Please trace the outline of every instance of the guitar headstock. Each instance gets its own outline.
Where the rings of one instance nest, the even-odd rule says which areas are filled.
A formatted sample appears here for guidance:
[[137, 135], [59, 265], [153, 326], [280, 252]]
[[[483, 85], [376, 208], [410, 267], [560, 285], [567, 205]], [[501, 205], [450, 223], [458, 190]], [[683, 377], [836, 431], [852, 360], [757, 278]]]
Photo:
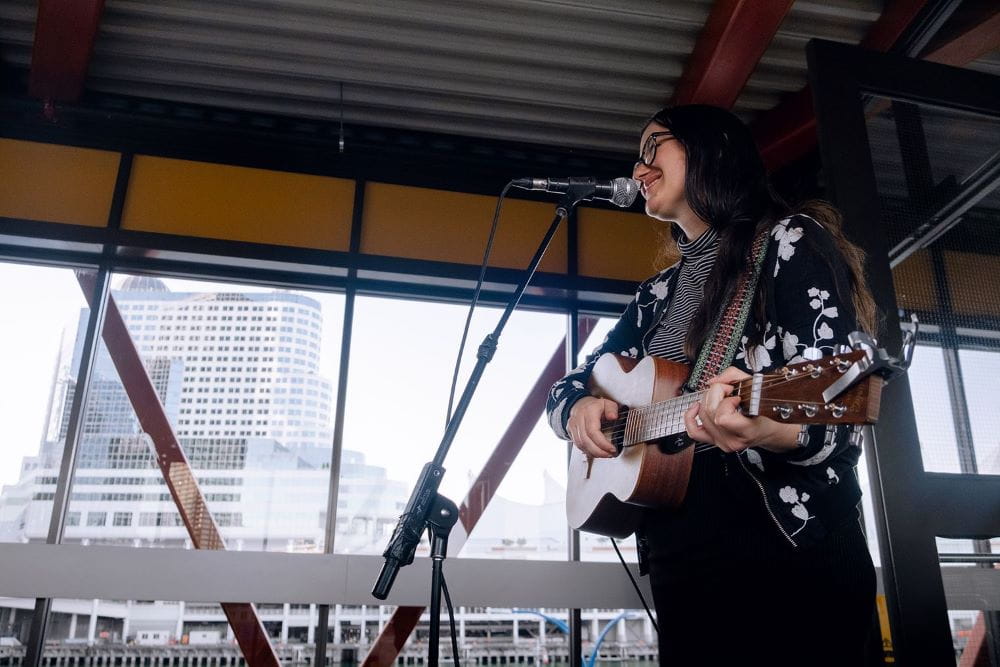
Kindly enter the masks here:
[[866, 351], [858, 349], [791, 365], [766, 375], [758, 374], [740, 384], [741, 406], [746, 414], [764, 416], [782, 422], [805, 424], [821, 423], [870, 424], [877, 420], [883, 379], [873, 374], [863, 375], [858, 371], [869, 359]]

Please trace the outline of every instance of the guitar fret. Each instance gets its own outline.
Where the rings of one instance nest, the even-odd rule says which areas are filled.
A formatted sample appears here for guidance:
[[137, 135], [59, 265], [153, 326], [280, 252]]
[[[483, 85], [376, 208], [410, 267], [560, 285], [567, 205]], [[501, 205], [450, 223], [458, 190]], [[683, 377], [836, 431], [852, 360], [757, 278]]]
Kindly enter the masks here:
[[629, 445], [652, 440], [684, 432], [686, 428], [684, 422], [684, 413], [697, 401], [702, 397], [703, 391], [691, 394], [687, 394], [657, 403], [631, 409], [626, 420], [625, 435], [625, 444]]

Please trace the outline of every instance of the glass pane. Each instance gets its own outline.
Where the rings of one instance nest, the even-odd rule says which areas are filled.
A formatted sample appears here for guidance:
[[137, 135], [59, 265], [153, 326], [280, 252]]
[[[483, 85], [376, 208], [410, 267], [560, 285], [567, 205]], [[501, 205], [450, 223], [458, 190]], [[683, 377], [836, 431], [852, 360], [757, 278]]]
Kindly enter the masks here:
[[[569, 656], [568, 629], [568, 610], [543, 608], [458, 607], [456, 611], [456, 634], [458, 641], [460, 661], [464, 664], [542, 664], [567, 663]], [[597, 646], [599, 655], [594, 664], [615, 664], [651, 667], [657, 663], [657, 643], [652, 624], [643, 610], [601, 609], [582, 609], [582, 639], [585, 662]], [[426, 659], [428, 647], [429, 617], [424, 613], [413, 634], [400, 653], [400, 664], [420, 664]], [[343, 623], [354, 632], [343, 630], [340, 636], [347, 644], [356, 633], [358, 608], [345, 606], [338, 611]], [[442, 617], [440, 650], [442, 662], [451, 660], [452, 652], [447, 616]], [[381, 608], [379, 612], [380, 626], [391, 614], [392, 608]], [[375, 629], [372, 612], [368, 611], [368, 636]], [[359, 644], [359, 653], [364, 654], [367, 645]]]
[[[863, 453], [858, 463], [857, 472], [859, 483], [862, 493], [861, 506], [864, 531], [870, 554], [876, 567], [881, 567], [881, 558], [878, 541], [874, 507], [872, 497], [871, 486], [866, 457]], [[866, 440], [863, 446], [870, 446], [870, 441]]]
[[5, 315], [0, 322], [0, 363], [5, 381], [0, 383], [0, 422], [5, 426], [0, 454], [0, 542], [46, 541], [61, 459], [59, 439], [65, 436], [63, 415], [68, 414], [71, 395], [78, 367], [72, 363], [74, 332], [78, 325], [85, 329], [86, 320], [79, 320], [86, 299], [73, 270], [0, 263], [0, 282], [7, 287], [0, 292], [0, 309]]
[[965, 397], [967, 402], [975, 456], [976, 469], [979, 474], [1000, 474], [1000, 439], [996, 436], [1000, 429], [1000, 414], [997, 410], [995, 400], [991, 400], [992, 392], [992, 382], [1000, 371], [1000, 352], [980, 350], [960, 350], [959, 354]]
[[[230, 550], [322, 551], [331, 456], [333, 407], [342, 325], [343, 297], [337, 295], [133, 276], [115, 276], [112, 295], [146, 371], [120, 373], [116, 363], [131, 359], [129, 345], [101, 346], [84, 415], [84, 432], [73, 485], [66, 534], [67, 542], [164, 547], [206, 546], [219, 534]], [[190, 488], [196, 481], [216, 528], [192, 535], [182, 522], [182, 511], [194, 524], [204, 520]], [[174, 437], [191, 467], [175, 460], [169, 463], [169, 477], [182, 502], [176, 501], [156, 459], [171, 460]], [[139, 397], [147, 374], [160, 403]], [[171, 428], [157, 432], [154, 424], [165, 415]], [[67, 388], [53, 387], [53, 401], [60, 401]], [[133, 409], [133, 400], [138, 400], [139, 416]]]
[[29, 640], [31, 622], [34, 615], [35, 599], [0, 597], [0, 664], [20, 664], [24, 655], [25, 647]]
[[[206, 602], [54, 599], [46, 637], [45, 659], [61, 660], [61, 664], [82, 664], [86, 655], [104, 665], [120, 659], [120, 664], [209, 664], [236, 664], [244, 657], [220, 604]], [[312, 662], [318, 617], [317, 605], [260, 603], [253, 606], [282, 665]], [[6, 599], [0, 599], [0, 619], [5, 611]]]
[[924, 470], [931, 472], [944, 472], [957, 473], [961, 471], [943, 351], [940, 347], [919, 344], [914, 352], [912, 365], [907, 373], [920, 444]]
[[[996, 665], [991, 660], [990, 643], [1000, 640], [997, 634], [997, 622], [1000, 618], [996, 610], [991, 611], [973, 608], [971, 609], [948, 609], [948, 616], [957, 663], [961, 665]], [[976, 555], [984, 556], [1000, 553], [1000, 537], [980, 540], [935, 537], [937, 550], [942, 560], [941, 567], [945, 576], [944, 568], [961, 568], [968, 571], [974, 568], [995, 568], [995, 562], [975, 562], [971, 559]], [[957, 586], [962, 592], [965, 604], [987, 604], [986, 596], [969, 591], [970, 586], [966, 584]], [[948, 591], [948, 580], [946, 576], [945, 584]], [[968, 599], [971, 592], [972, 600]], [[968, 560], [962, 560], [968, 555]]]
[[[423, 465], [432, 459], [443, 434], [451, 379], [467, 306], [361, 296], [356, 302], [344, 442], [345, 449], [355, 453], [342, 470], [335, 551], [342, 553], [381, 553]], [[517, 311], [500, 338], [497, 355], [488, 366], [444, 465], [447, 471], [439, 491], [460, 505], [537, 378], [554, 354], [562, 355], [566, 317], [559, 314]], [[450, 546], [451, 555], [475, 557], [565, 558], [565, 548], [558, 547], [559, 534], [566, 531], [564, 517], [551, 506], [552, 486], [565, 483], [565, 448], [537, 422], [543, 411], [539, 408], [532, 436], [528, 439], [463, 550]], [[472, 323], [456, 393], [456, 402], [475, 363], [476, 349], [487, 333], [493, 330], [501, 310], [478, 307]], [[492, 492], [494, 480], [476, 492]]]
[[997, 613], [980, 610], [948, 610], [948, 617], [956, 658], [956, 665], [974, 665], [978, 667], [999, 667], [993, 659], [989, 648], [988, 627], [987, 616], [991, 614], [995, 618]]

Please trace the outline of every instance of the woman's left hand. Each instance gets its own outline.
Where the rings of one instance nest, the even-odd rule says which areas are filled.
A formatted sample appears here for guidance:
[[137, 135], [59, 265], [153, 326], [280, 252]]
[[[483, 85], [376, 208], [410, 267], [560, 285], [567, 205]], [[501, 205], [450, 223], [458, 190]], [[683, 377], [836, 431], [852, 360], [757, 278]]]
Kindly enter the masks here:
[[703, 398], [686, 411], [684, 417], [687, 433], [694, 441], [712, 443], [727, 452], [738, 452], [754, 446], [760, 446], [773, 451], [785, 451], [796, 448], [799, 426], [794, 424], [781, 424], [765, 417], [745, 417], [739, 409], [740, 399], [738, 395], [732, 395], [736, 389], [732, 384], [752, 377], [734, 367], [729, 367], [721, 374], [712, 378]]

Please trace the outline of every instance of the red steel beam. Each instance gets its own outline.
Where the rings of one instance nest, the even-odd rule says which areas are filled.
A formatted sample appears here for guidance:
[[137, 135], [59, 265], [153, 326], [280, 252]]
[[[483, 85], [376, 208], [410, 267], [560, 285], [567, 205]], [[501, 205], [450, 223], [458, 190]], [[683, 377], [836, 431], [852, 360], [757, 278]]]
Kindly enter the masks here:
[[[123, 386], [143, 430], [153, 441], [157, 463], [195, 548], [202, 549], [225, 550], [225, 543], [204, 498], [184, 452], [176, 438], [157, 394], [113, 297], [109, 295], [102, 335]], [[280, 667], [280, 663], [252, 603], [225, 603], [221, 604], [247, 663], [251, 667]], [[90, 306], [97, 276], [91, 272], [78, 272], [77, 277]]]
[[34, 97], [54, 101], [77, 101], [82, 94], [84, 82], [98, 32], [98, 27], [104, 8], [104, 0], [39, 0], [29, 79], [29, 94]]
[[731, 108], [740, 94], [795, 0], [716, 0], [672, 97], [671, 104], [675, 105], [696, 103]]
[[959, 36], [939, 46], [932, 46], [928, 53], [921, 56], [927, 60], [943, 64], [956, 65], [964, 65], [1000, 48], [1000, 6], [995, 6], [992, 13], [979, 23], [963, 30]]
[[[799, 91], [788, 96], [777, 106], [759, 117], [752, 128], [766, 166], [773, 170], [790, 163], [809, 152], [817, 142], [815, 117], [811, 89], [807, 86]], [[898, 40], [929, 0], [896, 0], [888, 5], [860, 44], [864, 48], [881, 51], [886, 51]]]
[[991, 667], [992, 662], [988, 654], [989, 642], [986, 633], [985, 617], [983, 612], [979, 612], [973, 627], [969, 633], [966, 645], [959, 661], [958, 667]]
[[[565, 337], [537, 379], [469, 491], [460, 508], [460, 520], [467, 534], [471, 533], [524, 444], [544, 410], [549, 389], [565, 372]], [[400, 606], [394, 612], [372, 645], [361, 667], [390, 667], [395, 664], [399, 652], [413, 631], [426, 607], [420, 606]], [[579, 318], [579, 337], [584, 341], [597, 323], [596, 318]]]

